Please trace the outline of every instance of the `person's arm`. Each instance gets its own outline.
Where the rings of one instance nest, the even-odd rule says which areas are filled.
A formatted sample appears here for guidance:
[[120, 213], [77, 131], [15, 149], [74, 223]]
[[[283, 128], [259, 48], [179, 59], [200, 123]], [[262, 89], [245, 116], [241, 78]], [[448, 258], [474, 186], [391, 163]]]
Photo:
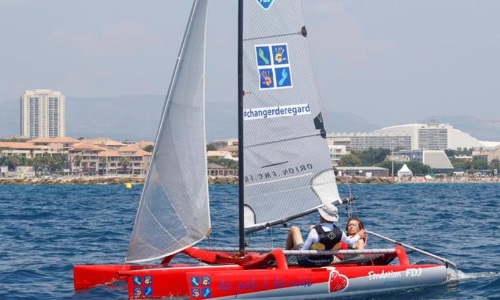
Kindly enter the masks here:
[[[347, 244], [352, 247], [356, 245], [359, 241], [363, 241], [363, 239], [365, 236], [365, 230], [363, 229], [360, 231], [355, 235], [351, 237], [348, 237], [343, 231], [342, 233], [342, 237], [341, 241]], [[355, 247], [358, 249], [362, 249], [363, 248], [359, 248]], [[363, 247], [364, 249], [364, 244]]]
[[309, 233], [302, 249], [306, 250], [310, 250], [312, 244], [318, 243], [319, 241], [319, 237], [317, 232], [315, 229], [311, 229]]
[[365, 248], [365, 240], [363, 239], [359, 239], [359, 241], [352, 247], [355, 249], [360, 250]]

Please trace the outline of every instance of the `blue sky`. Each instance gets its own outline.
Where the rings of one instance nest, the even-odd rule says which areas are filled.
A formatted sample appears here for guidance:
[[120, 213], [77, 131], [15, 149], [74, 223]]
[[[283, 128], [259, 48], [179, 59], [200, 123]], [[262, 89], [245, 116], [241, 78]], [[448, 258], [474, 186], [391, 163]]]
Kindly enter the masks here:
[[[487, 120], [498, 120], [500, 104], [500, 0], [303, 0], [304, 10], [318, 85], [327, 111], [350, 112], [382, 126], [414, 122], [426, 117], [437, 115], [468, 115]], [[70, 97], [137, 95], [165, 95], [191, 4], [189, 0], [0, 0], [0, 104], [9, 101], [16, 101], [25, 89], [49, 88], [61, 91]], [[208, 37], [207, 94], [209, 102], [223, 102], [233, 106], [236, 92], [236, 0], [210, 0]]]

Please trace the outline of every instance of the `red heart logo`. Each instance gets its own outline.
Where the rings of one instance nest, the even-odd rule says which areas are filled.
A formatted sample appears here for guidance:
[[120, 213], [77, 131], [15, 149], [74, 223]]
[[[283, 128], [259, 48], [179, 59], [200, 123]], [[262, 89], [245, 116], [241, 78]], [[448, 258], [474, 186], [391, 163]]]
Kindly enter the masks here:
[[335, 271], [331, 271], [330, 275], [329, 284], [329, 292], [331, 293], [340, 291], [345, 289], [348, 285], [348, 278], [345, 276], [338, 273], [338, 271], [334, 270]]

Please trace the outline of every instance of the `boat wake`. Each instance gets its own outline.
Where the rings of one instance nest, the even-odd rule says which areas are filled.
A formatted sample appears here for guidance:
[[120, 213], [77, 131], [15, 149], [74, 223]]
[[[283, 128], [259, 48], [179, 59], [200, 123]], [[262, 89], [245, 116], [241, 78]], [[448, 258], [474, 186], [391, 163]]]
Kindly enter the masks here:
[[469, 273], [465, 273], [461, 271], [458, 271], [456, 279], [461, 281], [464, 280], [472, 280], [482, 278], [500, 278], [500, 272], [489, 272]]

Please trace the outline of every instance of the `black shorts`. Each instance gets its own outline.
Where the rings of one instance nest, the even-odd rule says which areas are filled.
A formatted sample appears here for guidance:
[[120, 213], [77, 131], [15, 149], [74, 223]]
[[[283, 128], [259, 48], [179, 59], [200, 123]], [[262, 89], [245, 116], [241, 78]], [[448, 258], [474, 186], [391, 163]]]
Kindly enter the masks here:
[[[333, 256], [314, 256], [298, 255], [297, 257], [297, 261], [300, 266], [305, 267], [321, 267], [326, 266], [332, 263], [333, 261]], [[299, 244], [294, 247], [296, 251], [297, 250], [301, 250], [303, 246], [303, 244]]]

